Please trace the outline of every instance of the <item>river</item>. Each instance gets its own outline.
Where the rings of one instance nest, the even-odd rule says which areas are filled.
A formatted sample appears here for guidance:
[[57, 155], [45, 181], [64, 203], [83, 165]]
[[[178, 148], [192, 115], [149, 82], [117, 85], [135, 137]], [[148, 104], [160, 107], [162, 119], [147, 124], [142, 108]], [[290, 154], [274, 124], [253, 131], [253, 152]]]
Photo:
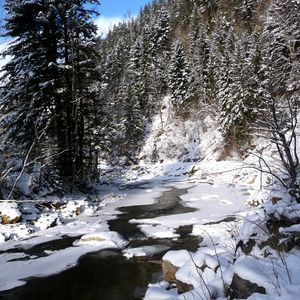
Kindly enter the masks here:
[[[176, 239], [157, 239], [147, 238], [140, 230], [137, 224], [131, 224], [129, 220], [134, 219], [149, 218], [194, 212], [195, 208], [184, 206], [180, 197], [188, 192], [186, 188], [169, 187], [167, 191], [164, 191], [154, 204], [149, 205], [129, 206], [119, 208], [120, 213], [116, 219], [108, 221], [110, 229], [123, 235], [129, 242], [127, 248], [150, 246], [155, 246], [158, 253], [150, 256], [129, 258], [124, 257], [121, 251], [109, 249], [87, 254], [80, 258], [77, 265], [56, 275], [40, 278], [26, 278], [26, 285], [6, 291], [0, 293], [0, 299], [11, 300], [65, 300], [69, 299], [76, 300], [125, 300], [142, 299], [148, 284], [162, 279], [161, 266], [161, 259], [165, 252], [171, 249], [186, 249], [194, 252], [199, 246], [199, 237], [191, 236], [192, 226], [180, 226], [176, 233], [181, 235]], [[38, 245], [28, 250], [30, 255], [43, 255], [45, 249], [57, 250], [72, 246], [74, 238], [66, 237], [59, 240]]]

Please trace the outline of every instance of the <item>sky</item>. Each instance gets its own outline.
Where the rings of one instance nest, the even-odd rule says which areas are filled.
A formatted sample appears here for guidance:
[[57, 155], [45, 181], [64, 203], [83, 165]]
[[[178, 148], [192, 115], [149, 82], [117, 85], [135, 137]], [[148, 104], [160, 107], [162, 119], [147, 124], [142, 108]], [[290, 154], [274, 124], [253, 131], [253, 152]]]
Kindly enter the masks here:
[[109, 29], [114, 25], [125, 19], [136, 16], [139, 12], [141, 7], [152, 1], [150, 0], [101, 0], [101, 4], [98, 10], [101, 14], [95, 21], [98, 27], [98, 33], [101, 34], [106, 35]]
[[128, 15], [128, 11], [132, 15], [136, 15], [139, 11], [141, 7], [150, 2], [152, 1], [148, 0], [101, 0], [100, 11], [101, 14], [107, 17], [112, 17]]

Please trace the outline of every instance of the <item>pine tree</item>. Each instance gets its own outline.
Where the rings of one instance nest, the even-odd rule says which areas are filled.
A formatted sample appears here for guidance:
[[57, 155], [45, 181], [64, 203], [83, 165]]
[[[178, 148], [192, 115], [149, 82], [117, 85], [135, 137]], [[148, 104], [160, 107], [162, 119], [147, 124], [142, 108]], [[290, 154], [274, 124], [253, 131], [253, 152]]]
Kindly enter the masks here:
[[170, 19], [169, 14], [165, 8], [161, 8], [157, 13], [157, 16], [154, 20], [153, 28], [151, 30], [152, 32], [150, 42], [150, 48], [151, 48], [150, 52], [153, 56], [157, 54], [159, 52], [165, 51], [169, 51], [170, 45], [170, 36], [169, 38], [170, 30]]
[[190, 89], [189, 74], [187, 64], [187, 60], [183, 51], [182, 44], [177, 40], [172, 47], [170, 63], [168, 70], [169, 74], [169, 86], [171, 90], [172, 102], [175, 108], [177, 109], [185, 107], [190, 96]]
[[2, 112], [6, 116], [2, 119], [5, 130], [5, 140], [7, 144], [13, 144], [11, 151], [15, 154], [19, 154], [25, 158], [26, 154], [31, 160], [35, 159], [37, 163], [43, 164], [47, 161], [49, 161], [55, 146], [49, 146], [49, 141], [54, 138], [53, 129], [55, 125], [55, 104], [57, 96], [57, 91], [59, 83], [58, 79], [57, 52], [57, 40], [55, 18], [55, 10], [50, 3], [37, 0], [31, 2], [22, 0], [17, 1], [7, 0], [5, 6], [7, 13], [6, 26], [6, 35], [13, 38], [8, 49], [4, 53], [4, 55], [11, 55], [12, 58], [3, 68], [4, 73], [1, 80], [5, 83], [3, 89], [1, 102]]
[[149, 86], [149, 78], [148, 74], [149, 70], [149, 59], [147, 45], [147, 40], [144, 38], [136, 41], [132, 48], [131, 53], [130, 63], [128, 67], [128, 71], [130, 72], [130, 76], [131, 82], [133, 86], [131, 92], [130, 98], [135, 98], [135, 102], [139, 102], [140, 108], [144, 112], [147, 117], [150, 117], [151, 113], [150, 93]]
[[244, 0], [242, 4], [242, 12], [245, 20], [248, 25], [251, 25], [252, 23], [252, 18], [258, 1], [256, 0]]
[[229, 71], [230, 79], [227, 91], [227, 96], [222, 101], [220, 119], [222, 131], [225, 136], [233, 138], [240, 144], [249, 138], [249, 126], [256, 120], [257, 109], [260, 105], [258, 101], [259, 88], [258, 71], [258, 66], [260, 59], [260, 54], [256, 46], [256, 40], [251, 36], [246, 35], [238, 38], [235, 43], [235, 48], [230, 58]]
[[16, 145], [24, 157], [28, 154], [35, 161], [42, 161], [42, 165], [55, 164], [61, 176], [66, 176], [74, 180], [76, 175], [85, 168], [84, 163], [85, 145], [90, 143], [86, 139], [85, 133], [87, 121], [89, 117], [88, 104], [96, 96], [92, 89], [95, 66], [93, 58], [93, 50], [96, 28], [90, 20], [92, 12], [84, 8], [85, 3], [99, 3], [95, 0], [85, 1], [81, 0], [55, 1], [45, 0], [19, 1], [7, 0], [5, 6], [7, 13], [6, 28], [7, 36], [13, 37], [10, 47], [3, 55], [12, 55], [12, 60], [3, 68], [4, 74], [2, 78], [5, 84], [1, 102], [3, 110], [6, 116], [3, 120], [6, 131], [6, 140]]
[[[210, 51], [210, 47], [207, 32], [203, 20], [197, 18], [198, 23], [196, 28], [191, 28], [192, 32], [190, 36], [190, 47], [191, 71], [191, 88], [192, 92], [199, 100], [201, 104], [208, 103], [209, 99], [209, 69]], [[197, 11], [194, 12], [197, 14]]]
[[68, 176], [75, 180], [86, 171], [90, 163], [88, 158], [84, 157], [86, 152], [84, 147], [89, 147], [90, 141], [86, 139], [86, 122], [90, 117], [92, 113], [89, 109], [96, 100], [96, 94], [91, 87], [94, 84], [97, 77], [93, 46], [96, 41], [96, 27], [91, 20], [91, 16], [94, 12], [85, 8], [86, 3], [97, 4], [98, 0], [70, 0], [66, 1], [58, 0], [58, 15], [60, 19], [61, 31], [61, 40], [59, 46], [59, 51], [61, 62], [63, 90], [62, 97], [57, 103], [62, 109], [57, 121], [64, 126], [65, 132], [61, 135], [61, 131], [57, 132], [61, 152], [65, 151], [61, 158], [60, 164], [64, 163], [64, 175]]

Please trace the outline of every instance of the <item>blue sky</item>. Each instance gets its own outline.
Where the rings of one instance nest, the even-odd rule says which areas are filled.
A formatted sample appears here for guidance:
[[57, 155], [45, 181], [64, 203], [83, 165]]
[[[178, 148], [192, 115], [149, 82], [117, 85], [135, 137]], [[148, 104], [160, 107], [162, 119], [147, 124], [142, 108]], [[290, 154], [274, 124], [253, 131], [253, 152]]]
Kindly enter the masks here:
[[152, 1], [148, 0], [101, 0], [100, 11], [101, 14], [106, 17], [123, 17], [128, 14], [129, 11], [132, 16], [137, 15], [141, 7], [150, 2]]
[[99, 7], [100, 16], [96, 19], [95, 23], [96, 23], [98, 27], [98, 31], [99, 35], [105, 36], [110, 28], [115, 24], [117, 24], [123, 20], [128, 18], [129, 16], [132, 17], [136, 16], [144, 5], [153, 1], [149, 0], [101, 0], [101, 4]]

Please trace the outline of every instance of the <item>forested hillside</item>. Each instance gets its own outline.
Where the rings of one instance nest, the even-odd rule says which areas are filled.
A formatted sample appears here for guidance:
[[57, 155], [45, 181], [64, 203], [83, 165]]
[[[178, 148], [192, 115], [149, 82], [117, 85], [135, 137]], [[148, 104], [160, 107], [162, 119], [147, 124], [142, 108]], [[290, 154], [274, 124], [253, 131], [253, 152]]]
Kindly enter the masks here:
[[89, 18], [94, 14], [83, 6], [87, 2], [94, 3], [98, 1], [74, 1], [75, 6], [63, 1], [21, 1], [7, 1], [6, 7], [8, 14], [6, 26], [7, 35], [14, 38], [5, 55], [13, 55], [12, 60], [3, 68], [1, 105], [2, 123], [2, 190], [9, 190], [20, 173], [30, 174], [31, 187], [39, 191], [42, 187], [60, 189], [64, 186], [83, 185], [99, 178], [98, 161], [105, 159], [109, 164], [122, 165], [138, 164], [139, 154], [145, 142], [145, 135], [154, 115], [160, 115], [164, 107], [163, 98], [169, 94], [175, 117], [181, 119], [212, 117], [218, 124], [222, 137], [225, 158], [231, 151], [236, 151], [242, 157], [249, 147], [253, 134], [265, 136], [275, 143], [285, 168], [291, 180], [289, 187], [295, 187], [299, 162], [295, 148], [300, 75], [299, 59], [300, 37], [299, 0], [160, 0], [146, 6], [137, 17], [114, 27], [105, 38], [95, 38], [96, 29]]
[[[201, 111], [204, 119], [206, 114], [212, 114], [218, 121], [226, 143], [225, 147], [236, 147], [241, 152], [247, 148], [254, 124], [271, 114], [270, 100], [276, 107], [289, 93], [289, 99], [294, 102], [293, 95], [298, 95], [299, 67], [299, 3], [295, 1], [190, 1], [186, 0], [174, 1], [155, 1], [152, 5], [146, 6], [137, 19], [116, 27], [100, 45], [102, 80], [101, 99], [107, 118], [106, 122], [110, 125], [110, 134], [103, 139], [112, 142], [112, 156], [126, 155], [129, 163], [134, 161], [143, 140], [145, 124], [151, 121], [151, 117], [162, 109], [161, 99], [167, 94], [171, 94], [173, 107], [178, 117], [186, 118]], [[260, 122], [260, 127], [267, 125]]]

